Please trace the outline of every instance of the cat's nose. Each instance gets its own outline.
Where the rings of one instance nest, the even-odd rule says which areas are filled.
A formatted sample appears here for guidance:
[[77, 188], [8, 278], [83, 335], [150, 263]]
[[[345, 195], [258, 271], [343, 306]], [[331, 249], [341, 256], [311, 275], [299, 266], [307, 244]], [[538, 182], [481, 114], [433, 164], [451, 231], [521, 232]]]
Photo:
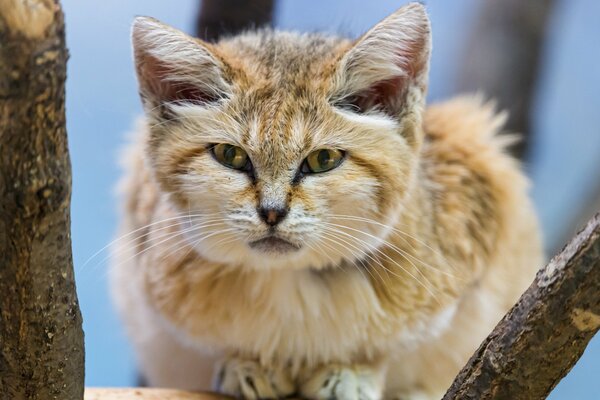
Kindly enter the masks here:
[[288, 210], [284, 208], [279, 208], [259, 207], [258, 212], [261, 219], [269, 226], [273, 227], [280, 223], [286, 216], [288, 212]]

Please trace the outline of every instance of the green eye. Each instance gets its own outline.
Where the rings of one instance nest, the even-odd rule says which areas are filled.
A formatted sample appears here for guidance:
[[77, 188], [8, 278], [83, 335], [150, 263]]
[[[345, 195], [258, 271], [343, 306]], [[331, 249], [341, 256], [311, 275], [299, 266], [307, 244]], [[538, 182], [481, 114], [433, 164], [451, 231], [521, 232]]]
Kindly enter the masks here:
[[226, 166], [230, 168], [240, 170], [244, 169], [248, 167], [248, 156], [246, 152], [240, 147], [229, 144], [217, 144], [212, 147], [213, 154], [217, 161]]
[[344, 158], [344, 152], [336, 149], [320, 149], [309, 154], [305, 161], [305, 169], [308, 170], [303, 172], [318, 173], [325, 172], [334, 169], [340, 165]]

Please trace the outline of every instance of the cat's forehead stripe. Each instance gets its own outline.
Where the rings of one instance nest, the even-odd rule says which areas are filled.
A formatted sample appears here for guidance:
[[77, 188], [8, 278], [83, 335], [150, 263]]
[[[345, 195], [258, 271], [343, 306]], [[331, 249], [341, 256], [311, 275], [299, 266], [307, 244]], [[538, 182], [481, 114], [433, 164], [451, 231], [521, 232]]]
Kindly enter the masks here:
[[346, 49], [351, 41], [344, 38], [332, 37], [325, 37], [318, 35], [299, 35], [283, 32], [277, 32], [269, 30], [263, 30], [238, 37], [223, 40], [219, 44], [220, 50], [229, 61], [239, 66], [255, 78], [262, 79], [271, 82], [277, 82], [279, 87], [289, 86], [289, 90], [298, 85], [299, 79], [311, 84], [310, 79], [314, 80], [316, 73], [326, 75], [331, 70], [332, 60], [337, 59], [341, 49]]

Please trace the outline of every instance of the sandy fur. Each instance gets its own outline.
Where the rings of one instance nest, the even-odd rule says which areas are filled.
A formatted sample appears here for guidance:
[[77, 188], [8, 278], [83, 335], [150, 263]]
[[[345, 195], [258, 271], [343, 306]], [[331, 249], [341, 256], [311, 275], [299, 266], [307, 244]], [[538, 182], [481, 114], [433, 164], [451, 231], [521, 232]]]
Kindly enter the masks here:
[[[327, 388], [318, 388], [321, 370], [342, 378], [353, 374], [361, 398], [439, 398], [472, 352], [528, 285], [542, 261], [536, 217], [526, 193], [527, 183], [515, 161], [505, 154], [506, 138], [498, 135], [504, 119], [478, 97], [462, 97], [423, 109], [429, 47], [426, 21], [421, 6], [413, 5], [384, 21], [353, 46], [348, 41], [325, 38], [310, 45], [315, 53], [331, 54], [296, 62], [308, 66], [303, 70], [265, 73], [261, 66], [287, 54], [264, 55], [251, 47], [256, 36], [230, 40], [208, 50], [217, 62], [229, 64], [228, 90], [254, 91], [262, 100], [257, 107], [250, 99], [229, 104], [228, 115], [216, 109], [176, 106], [177, 115], [187, 116], [181, 124], [162, 124], [152, 102], [153, 87], [146, 94], [147, 115], [123, 157], [125, 172], [120, 188], [123, 203], [120, 234], [137, 231], [113, 247], [112, 292], [136, 351], [142, 372], [153, 385], [208, 390], [215, 364], [227, 357], [255, 362], [267, 371], [281, 372], [308, 397], [331, 396]], [[305, 98], [304, 90], [329, 96], [342, 86], [351, 91], [383, 75], [406, 78], [401, 123], [382, 114], [354, 115]], [[283, 257], [252, 253], [244, 243], [244, 238], [264, 232], [254, 216], [257, 200], [289, 203], [290, 213], [281, 228], [290, 239], [308, 243], [298, 254]], [[307, 149], [341, 145], [352, 155], [330, 176], [310, 178], [293, 187], [286, 162], [304, 157]], [[361, 41], [375, 47], [381, 31], [391, 34], [409, 21], [418, 40], [407, 40], [402, 50], [411, 57], [394, 62], [386, 71], [363, 65]], [[202, 142], [233, 141], [247, 149], [262, 177], [252, 184], [237, 172], [226, 171], [203, 152]], [[173, 226], [179, 216], [200, 211], [225, 213], [229, 223], [202, 231], [213, 236], [199, 243], [181, 230], [192, 229], [194, 222]], [[307, 43], [309, 39], [281, 33], [278, 43]], [[322, 226], [329, 226], [336, 231], [334, 238]], [[260, 108], [251, 118], [245, 110]], [[284, 84], [298, 89], [276, 90]], [[268, 82], [260, 91], [252, 85]], [[301, 234], [294, 227], [307, 226]], [[211, 224], [205, 215], [199, 221]], [[222, 82], [213, 76], [209, 82]]]

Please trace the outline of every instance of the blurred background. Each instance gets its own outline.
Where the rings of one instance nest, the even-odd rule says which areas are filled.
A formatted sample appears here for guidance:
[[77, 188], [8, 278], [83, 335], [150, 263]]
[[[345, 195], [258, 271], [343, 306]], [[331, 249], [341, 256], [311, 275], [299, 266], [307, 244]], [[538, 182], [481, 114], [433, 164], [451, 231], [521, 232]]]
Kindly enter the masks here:
[[[600, 206], [600, 11], [600, 2], [593, 0], [453, 0], [427, 0], [427, 5], [433, 25], [433, 49], [429, 101], [435, 102], [463, 92], [479, 91], [498, 99], [499, 106], [512, 111], [507, 130], [526, 133], [524, 142], [514, 149], [532, 180], [532, 195], [538, 210], [543, 228], [547, 253], [553, 255]], [[135, 386], [137, 377], [134, 359], [109, 300], [107, 282], [106, 250], [84, 263], [111, 241], [116, 228], [116, 202], [112, 191], [120, 173], [116, 162], [119, 149], [137, 116], [141, 114], [132, 61], [129, 37], [130, 25], [135, 15], [150, 15], [189, 33], [212, 39], [225, 30], [235, 30], [245, 26], [249, 14], [258, 24], [269, 23], [277, 28], [304, 31], [323, 31], [356, 37], [406, 2], [399, 0], [327, 0], [260, 0], [249, 2], [238, 0], [180, 0], [175, 3], [155, 0], [84, 2], [77, 0], [63, 0], [70, 53], [67, 87], [67, 117], [73, 173], [72, 228], [75, 269], [86, 337], [86, 385], [91, 386]], [[600, 336], [591, 342], [579, 363], [552, 393], [551, 399], [591, 399], [600, 397]], [[223, 5], [230, 2], [236, 6], [225, 10], [227, 19], [222, 18]]]

